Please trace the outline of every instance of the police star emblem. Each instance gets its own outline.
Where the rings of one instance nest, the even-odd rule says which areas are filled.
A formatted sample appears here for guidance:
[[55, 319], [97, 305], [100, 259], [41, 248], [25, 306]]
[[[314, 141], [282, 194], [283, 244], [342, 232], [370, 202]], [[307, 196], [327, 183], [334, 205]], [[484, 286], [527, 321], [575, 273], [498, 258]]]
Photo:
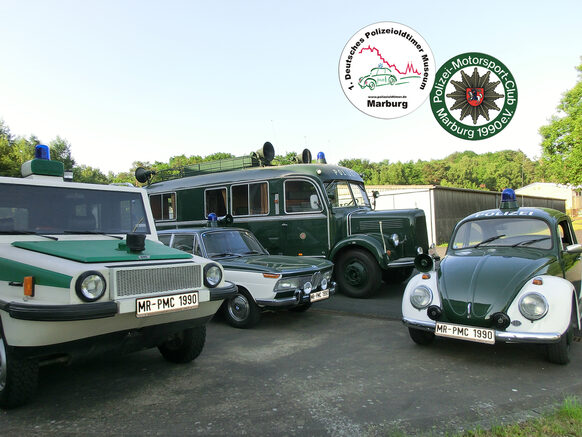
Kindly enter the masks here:
[[463, 70], [460, 71], [461, 77], [461, 81], [451, 80], [451, 84], [455, 87], [455, 91], [445, 95], [455, 100], [455, 102], [450, 108], [451, 111], [461, 109], [460, 121], [470, 115], [474, 125], [478, 123], [478, 118], [482, 115], [488, 122], [490, 119], [489, 110], [501, 111], [494, 101], [505, 96], [496, 92], [495, 89], [500, 83], [500, 81], [490, 82], [490, 71], [487, 71], [482, 77], [475, 66], [472, 76], [467, 75]]

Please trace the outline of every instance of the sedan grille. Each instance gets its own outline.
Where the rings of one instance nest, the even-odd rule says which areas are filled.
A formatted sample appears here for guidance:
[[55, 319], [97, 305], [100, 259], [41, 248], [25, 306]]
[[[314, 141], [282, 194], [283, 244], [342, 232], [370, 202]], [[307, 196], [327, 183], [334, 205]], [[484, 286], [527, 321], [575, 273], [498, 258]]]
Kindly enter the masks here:
[[115, 289], [117, 297], [125, 297], [145, 295], [164, 292], [190, 290], [201, 287], [201, 266], [196, 264], [182, 264], [184, 265], [164, 266], [149, 266], [142, 268], [137, 268], [119, 269], [115, 271]]

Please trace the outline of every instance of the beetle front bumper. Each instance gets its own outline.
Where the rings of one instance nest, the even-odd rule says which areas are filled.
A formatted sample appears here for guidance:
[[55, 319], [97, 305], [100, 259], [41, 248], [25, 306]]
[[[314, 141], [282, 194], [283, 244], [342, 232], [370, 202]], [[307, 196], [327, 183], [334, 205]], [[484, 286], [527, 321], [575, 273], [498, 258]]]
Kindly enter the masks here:
[[[306, 294], [301, 290], [296, 289], [294, 295], [290, 297], [267, 299], [257, 299], [256, 301], [257, 305], [270, 308], [289, 308], [309, 303], [311, 302], [311, 295], [319, 291], [313, 291], [309, 294]], [[329, 291], [329, 296], [335, 294], [336, 288], [336, 282], [330, 282], [330, 285], [327, 290]]]
[[[563, 333], [555, 332], [540, 333], [518, 332], [512, 332], [495, 330], [495, 342], [516, 343], [558, 343]], [[418, 329], [435, 333], [436, 321], [421, 321], [403, 317], [402, 321], [408, 328]]]

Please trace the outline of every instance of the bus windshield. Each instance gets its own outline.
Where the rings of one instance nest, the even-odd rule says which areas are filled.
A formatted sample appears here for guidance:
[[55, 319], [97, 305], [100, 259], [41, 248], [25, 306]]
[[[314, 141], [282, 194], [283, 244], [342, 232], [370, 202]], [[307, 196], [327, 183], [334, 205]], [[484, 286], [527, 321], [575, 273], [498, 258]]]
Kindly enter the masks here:
[[350, 181], [336, 180], [337, 181], [332, 181], [326, 184], [326, 192], [332, 207], [350, 207], [357, 206], [355, 207], [363, 206], [370, 207], [370, 203], [363, 184]]

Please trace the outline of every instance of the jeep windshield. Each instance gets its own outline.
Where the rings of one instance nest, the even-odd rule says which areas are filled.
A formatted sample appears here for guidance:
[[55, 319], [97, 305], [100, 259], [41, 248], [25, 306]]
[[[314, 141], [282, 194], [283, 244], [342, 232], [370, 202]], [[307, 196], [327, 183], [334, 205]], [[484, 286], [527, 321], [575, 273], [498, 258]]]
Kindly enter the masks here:
[[539, 249], [552, 249], [551, 231], [546, 222], [538, 219], [528, 218], [508, 218], [479, 219], [465, 222], [458, 229], [452, 240], [452, 249], [482, 248], [494, 246], [515, 247], [527, 247]]
[[325, 186], [327, 195], [332, 207], [359, 207], [361, 206], [370, 207], [370, 203], [363, 184], [350, 181], [337, 180], [329, 182]]
[[141, 194], [137, 192], [84, 189], [76, 187], [60, 187], [17, 184], [0, 184], [0, 233], [5, 234], [106, 234], [149, 233], [150, 231]]

